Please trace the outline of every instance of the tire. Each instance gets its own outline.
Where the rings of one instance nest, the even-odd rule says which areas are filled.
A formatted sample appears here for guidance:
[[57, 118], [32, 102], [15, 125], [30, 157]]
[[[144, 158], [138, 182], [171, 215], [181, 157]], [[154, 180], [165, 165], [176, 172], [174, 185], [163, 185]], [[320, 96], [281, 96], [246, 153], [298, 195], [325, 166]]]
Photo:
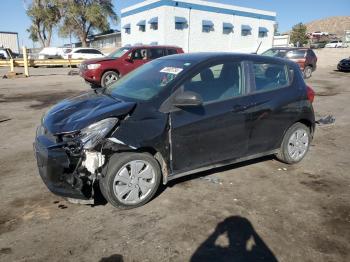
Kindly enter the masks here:
[[120, 77], [118, 73], [114, 71], [108, 71], [104, 73], [101, 79], [101, 86], [103, 87], [107, 87], [112, 84], [116, 82]]
[[307, 79], [311, 77], [312, 76], [312, 72], [313, 68], [310, 66], [306, 66], [304, 69], [303, 75], [304, 73], [304, 78]]
[[89, 84], [91, 88], [91, 89], [95, 90], [101, 88], [101, 86], [91, 83], [89, 83]]
[[[299, 162], [304, 158], [308, 151], [312, 140], [309, 128], [305, 125], [299, 122], [292, 125], [287, 131], [284, 136], [279, 153], [275, 156], [281, 161], [288, 164], [295, 164]], [[293, 139], [298, 131], [298, 135], [296, 140]], [[293, 154], [294, 149], [296, 153]], [[302, 154], [300, 153], [302, 150]], [[299, 135], [299, 140], [298, 138]]]
[[[161, 171], [160, 166], [156, 159], [151, 155], [147, 153], [116, 153], [110, 158], [101, 178], [99, 181], [100, 188], [103, 195], [110, 204], [117, 208], [126, 209], [136, 208], [145, 204], [151, 200], [157, 191], [159, 187], [161, 179]], [[131, 165], [133, 165], [134, 170], [138, 172], [133, 173]]]

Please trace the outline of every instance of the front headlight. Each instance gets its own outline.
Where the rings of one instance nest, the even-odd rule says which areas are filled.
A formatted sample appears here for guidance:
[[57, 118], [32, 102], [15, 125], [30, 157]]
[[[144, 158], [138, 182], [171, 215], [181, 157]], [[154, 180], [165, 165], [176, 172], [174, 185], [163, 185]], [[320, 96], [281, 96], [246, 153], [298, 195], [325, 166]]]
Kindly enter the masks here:
[[100, 64], [88, 64], [87, 67], [90, 71], [91, 70], [97, 69], [102, 65]]
[[117, 124], [118, 120], [117, 118], [108, 118], [103, 120], [102, 120], [91, 125], [81, 130], [81, 134], [80, 139], [83, 145], [84, 149], [91, 149], [95, 147], [111, 130], [116, 124]]

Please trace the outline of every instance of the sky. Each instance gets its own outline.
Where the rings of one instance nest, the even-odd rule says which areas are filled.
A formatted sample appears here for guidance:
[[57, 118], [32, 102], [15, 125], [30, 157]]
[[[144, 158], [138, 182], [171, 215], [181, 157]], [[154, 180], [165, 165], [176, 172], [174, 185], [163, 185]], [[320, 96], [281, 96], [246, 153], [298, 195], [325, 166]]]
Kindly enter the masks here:
[[[277, 21], [279, 25], [279, 31], [284, 32], [290, 30], [292, 26], [300, 22], [306, 23], [314, 20], [332, 16], [350, 16], [350, 0], [272, 0], [219, 0], [211, 2], [216, 2], [241, 6], [277, 12]], [[19, 44], [29, 47], [33, 47], [33, 43], [28, 37], [26, 30], [30, 25], [30, 21], [26, 15], [25, 8], [25, 3], [31, 2], [29, 0], [1, 0], [0, 31], [4, 31], [19, 32]], [[113, 0], [116, 12], [119, 14], [121, 9], [136, 3], [143, 2], [140, 0]], [[52, 46], [60, 46], [65, 43], [69, 43], [69, 39], [61, 39], [55, 33], [52, 42]], [[119, 25], [112, 25], [112, 28], [118, 29]], [[37, 43], [35, 47], [39, 47]]]

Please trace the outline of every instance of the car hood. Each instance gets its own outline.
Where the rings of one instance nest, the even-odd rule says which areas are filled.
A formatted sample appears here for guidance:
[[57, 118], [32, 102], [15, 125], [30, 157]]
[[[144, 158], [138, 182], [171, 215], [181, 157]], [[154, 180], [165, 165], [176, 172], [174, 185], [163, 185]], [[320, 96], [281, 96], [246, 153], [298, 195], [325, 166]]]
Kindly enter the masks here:
[[135, 107], [136, 103], [132, 102], [125, 102], [111, 97], [101, 93], [95, 93], [93, 90], [74, 97], [63, 100], [50, 109], [43, 118], [43, 124], [50, 133], [55, 134], [67, 133], [77, 131], [88, 126], [93, 123], [109, 117], [118, 117], [127, 114]]
[[88, 59], [83, 61], [82, 64], [90, 64], [99, 63], [105, 61], [117, 60], [115, 59], [117, 58], [108, 57], [100, 57], [102, 58], [98, 58]]

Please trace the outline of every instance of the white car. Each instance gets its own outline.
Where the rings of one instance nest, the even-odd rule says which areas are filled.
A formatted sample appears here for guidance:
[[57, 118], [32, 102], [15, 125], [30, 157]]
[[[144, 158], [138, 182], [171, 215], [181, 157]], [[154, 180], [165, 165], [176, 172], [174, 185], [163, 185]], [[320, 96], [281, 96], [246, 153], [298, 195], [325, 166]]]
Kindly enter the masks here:
[[96, 49], [92, 48], [74, 48], [72, 49], [66, 51], [66, 52], [63, 56], [64, 59], [85, 59], [100, 58], [105, 56], [103, 53]]
[[338, 48], [343, 47], [343, 42], [339, 40], [337, 41], [333, 41], [325, 45], [326, 48]]
[[[38, 53], [37, 58], [40, 59], [60, 59], [63, 57], [65, 50], [65, 48], [49, 47], [45, 47]], [[30, 58], [34, 58], [36, 57], [32, 57]]]

